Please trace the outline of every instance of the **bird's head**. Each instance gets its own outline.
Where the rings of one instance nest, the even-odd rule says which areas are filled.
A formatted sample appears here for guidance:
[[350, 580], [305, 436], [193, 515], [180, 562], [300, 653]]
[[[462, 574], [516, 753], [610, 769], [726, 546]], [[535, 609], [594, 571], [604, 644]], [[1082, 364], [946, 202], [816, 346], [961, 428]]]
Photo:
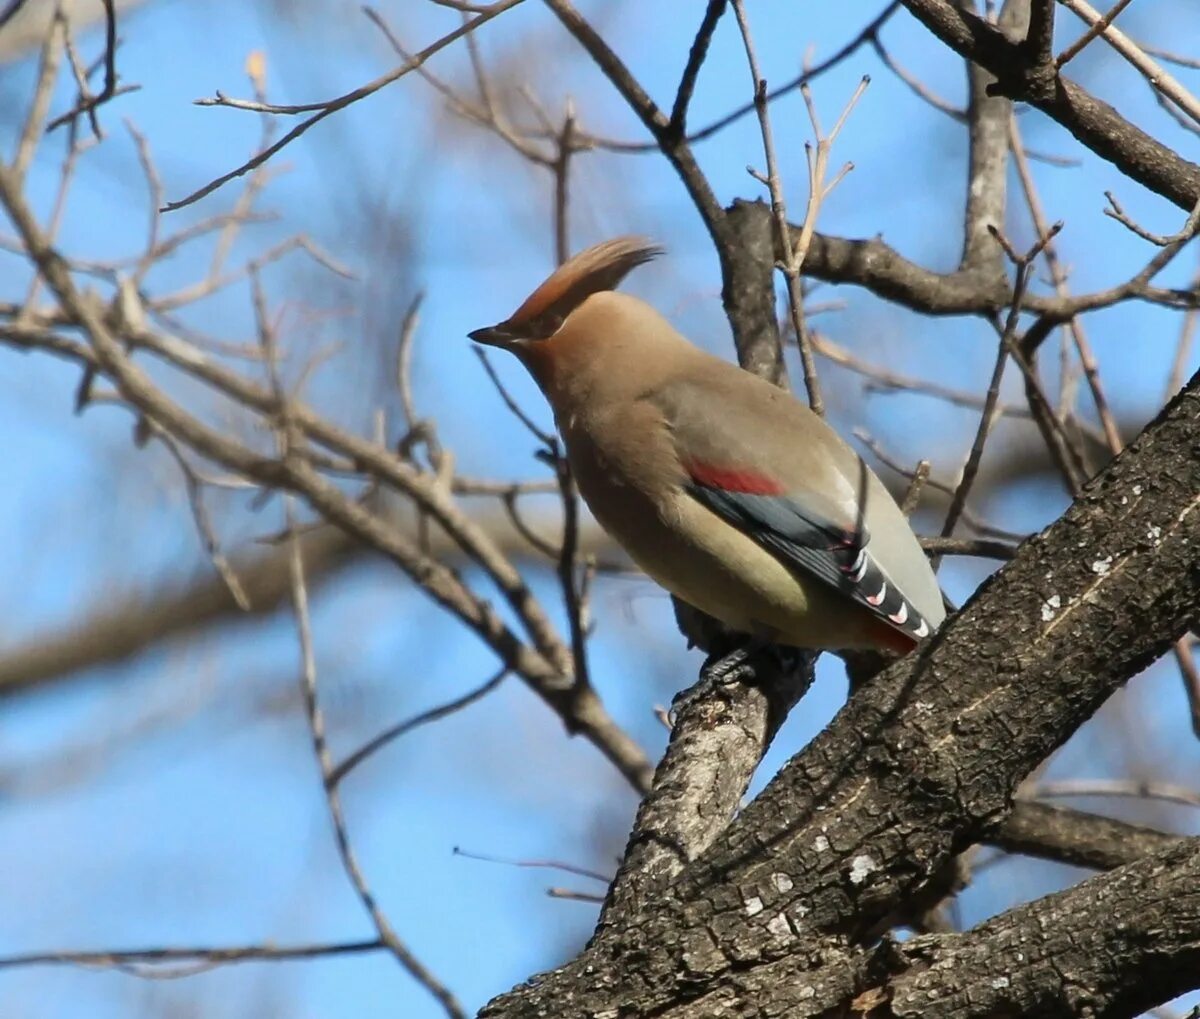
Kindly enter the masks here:
[[540, 284], [511, 316], [493, 326], [477, 329], [469, 333], [469, 338], [479, 343], [507, 349], [521, 357], [534, 345], [553, 337], [587, 298], [597, 293], [614, 290], [631, 270], [662, 253], [662, 249], [642, 237], [624, 236], [599, 243], [580, 252], [560, 266]]

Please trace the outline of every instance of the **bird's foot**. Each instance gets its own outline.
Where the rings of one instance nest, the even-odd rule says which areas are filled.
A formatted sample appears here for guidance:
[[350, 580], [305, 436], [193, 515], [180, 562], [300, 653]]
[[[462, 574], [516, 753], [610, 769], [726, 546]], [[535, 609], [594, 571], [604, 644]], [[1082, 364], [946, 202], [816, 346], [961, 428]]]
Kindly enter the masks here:
[[753, 659], [770, 645], [757, 640], [751, 640], [722, 655], [711, 655], [702, 667], [699, 676], [699, 684], [711, 686], [722, 685], [729, 686], [749, 679], [753, 679], [756, 673]]
[[730, 685], [740, 682], [753, 683], [760, 678], [764, 665], [780, 674], [789, 675], [805, 667], [817, 656], [817, 652], [755, 638], [723, 655], [710, 657], [700, 671], [700, 682]]
[[753, 686], [772, 674], [789, 675], [803, 664], [806, 655], [812, 654], [795, 648], [774, 644], [760, 638], [754, 638], [723, 654], [712, 654], [702, 667], [696, 684], [676, 695], [672, 703], [672, 714], [677, 716], [696, 703], [728, 696], [734, 688], [742, 684]]

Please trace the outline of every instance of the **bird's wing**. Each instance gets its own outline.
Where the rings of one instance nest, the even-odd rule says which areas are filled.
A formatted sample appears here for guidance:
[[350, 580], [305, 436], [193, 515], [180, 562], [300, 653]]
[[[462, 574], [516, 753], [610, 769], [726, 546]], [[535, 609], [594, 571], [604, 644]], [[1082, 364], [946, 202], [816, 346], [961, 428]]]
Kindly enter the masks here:
[[914, 642], [930, 634], [929, 623], [882, 570], [869, 548], [870, 537], [863, 526], [856, 530], [817, 515], [786, 493], [768, 494], [762, 490], [767, 479], [741, 473], [736, 484], [753, 484], [756, 490], [748, 491], [729, 486], [730, 472], [716, 465], [694, 461], [686, 464], [690, 479], [685, 489], [696, 500], [751, 537], [779, 559], [812, 575], [870, 612]]
[[[838, 440], [830, 448], [823, 421], [796, 436], [790, 408], [773, 399], [750, 414], [724, 411], [731, 403], [702, 383], [685, 383], [655, 395], [672, 433], [683, 470], [686, 493], [787, 564], [803, 571], [855, 602], [913, 644], [931, 632], [930, 623], [888, 573], [873, 550], [865, 512], [868, 497], [887, 499], [858, 457]], [[770, 445], [784, 442], [789, 455], [772, 459]], [[855, 485], [847, 481], [847, 458], [860, 477]]]

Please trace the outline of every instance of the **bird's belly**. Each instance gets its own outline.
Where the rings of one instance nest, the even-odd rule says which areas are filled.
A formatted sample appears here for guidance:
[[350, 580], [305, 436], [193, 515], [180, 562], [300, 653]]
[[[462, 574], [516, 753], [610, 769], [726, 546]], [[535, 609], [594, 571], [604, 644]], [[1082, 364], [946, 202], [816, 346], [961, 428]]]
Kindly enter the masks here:
[[654, 512], [600, 521], [626, 549], [640, 568], [667, 590], [735, 630], [809, 648], [836, 648], [873, 646], [874, 641], [863, 630], [863, 620], [822, 583], [791, 570], [761, 546], [680, 491]]

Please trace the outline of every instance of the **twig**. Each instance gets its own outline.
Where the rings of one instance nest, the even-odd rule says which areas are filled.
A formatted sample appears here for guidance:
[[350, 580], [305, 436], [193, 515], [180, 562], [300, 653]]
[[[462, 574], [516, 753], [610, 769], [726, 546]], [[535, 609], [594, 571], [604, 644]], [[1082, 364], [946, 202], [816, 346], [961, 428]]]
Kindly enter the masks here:
[[594, 880], [606, 885], [612, 880], [612, 875], [598, 872], [573, 864], [562, 861], [545, 859], [531, 859], [533, 860], [507, 858], [465, 850], [456, 845], [452, 851], [453, 855], [471, 860], [520, 868], [543, 869], [551, 869]]
[[[1110, 451], [1114, 456], [1120, 453], [1124, 445], [1100, 383], [1098, 367], [1080, 323], [1073, 317], [1069, 325], [1103, 428]], [[1183, 637], [1175, 643], [1173, 651], [1179, 666], [1194, 733], [1200, 737], [1200, 673], [1197, 669], [1188, 637]], [[1112, 208], [1105, 211], [1142, 237], [1169, 250], [1172, 246], [1185, 244], [1195, 232], [1198, 207], [1183, 229], [1175, 235], [1164, 237], [1151, 234], [1127, 217], [1111, 193], [1106, 193]], [[1035, 227], [1041, 234], [1044, 230], [1044, 218], [1028, 167], [1023, 163], [1015, 118], [1010, 123], [1013, 149], [1022, 183]], [[1046, 244], [1046, 256], [1056, 288], [1061, 296], [1066, 294], [1065, 274], [1059, 265], [1053, 244]], [[1184, 323], [1174, 369], [1182, 376], [1179, 353], [1186, 349], [1190, 331], [1194, 326], [1195, 312], [1189, 311]], [[1109, 15], [1114, 16], [1124, 4], [1118, 4]]]
[[[518, 496], [522, 493], [514, 492], [506, 492], [502, 497], [502, 504], [509, 519], [515, 529], [529, 544], [533, 548], [542, 555], [550, 562], [556, 563], [560, 562], [560, 549], [541, 537], [527, 523], [521, 513], [518, 502]], [[558, 485], [556, 480], [556, 490], [559, 490]]]
[[[990, 226], [991, 232], [1013, 262], [1016, 269], [1012, 301], [999, 341], [997, 355], [976, 434], [958, 485], [955, 490], [941, 533], [942, 538], [950, 538], [965, 506], [968, 495], [977, 475], [985, 444], [996, 416], [995, 411], [1005, 364], [1012, 347], [1021, 310], [1021, 302], [1027, 285], [1031, 262], [1062, 226], [1059, 222], [1024, 254], [1016, 253], [996, 226]], [[940, 560], [935, 558], [935, 568]]]
[[656, 141], [657, 146], [672, 166], [684, 185], [719, 252], [726, 253], [729, 240], [722, 206], [705, 175], [700, 168], [688, 143], [671, 131], [669, 119], [658, 107], [613, 49], [569, 0], [545, 0], [546, 4], [564, 26], [584, 49]]
[[[294, 235], [275, 245], [235, 269], [219, 274], [210, 273], [205, 279], [170, 293], [154, 298], [147, 307], [158, 313], [173, 311], [220, 291], [294, 252], [303, 252], [324, 268], [345, 279], [355, 279], [355, 273], [339, 263], [304, 235]], [[236, 226], [246, 221], [243, 216], [230, 217], [226, 224]]]
[[1193, 652], [1193, 643], [1190, 636], [1183, 636], [1174, 646], [1173, 651], [1179, 666], [1190, 714], [1193, 731], [1200, 738], [1200, 670], [1197, 666]]
[[61, 7], [57, 7], [47, 32], [40, 52], [38, 74], [33, 95], [12, 162], [12, 170], [17, 184], [21, 185], [34, 156], [42, 133], [42, 123], [45, 119], [53, 93], [65, 45], [67, 22]]
[[[479, 90], [481, 106], [471, 103], [452, 87], [441, 80], [423, 65], [415, 69], [416, 73], [446, 99], [455, 114], [490, 130], [524, 158], [539, 166], [550, 167], [551, 159], [539, 147], [533, 144], [510, 124], [493, 96], [473, 32], [463, 38]], [[398, 55], [406, 61], [413, 60], [414, 56], [401, 42], [381, 13], [366, 5], [363, 12], [380, 30]], [[546, 135], [554, 135], [553, 130], [543, 124]]]
[[138, 261], [133, 276], [135, 283], [139, 284], [156, 260], [156, 253], [159, 249], [159, 234], [160, 216], [159, 209], [163, 201], [164, 189], [150, 150], [148, 141], [128, 117], [123, 122], [135, 146], [139, 162], [146, 181], [149, 199], [147, 238], [144, 253]]
[[850, 168], [848, 163], [827, 186], [825, 180], [829, 151], [841, 128], [869, 82], [869, 78], [864, 77], [828, 137], [823, 136], [811, 96], [806, 85], [801, 88], [808, 109], [816, 144], [815, 152], [810, 144], [806, 143], [809, 177], [809, 195], [805, 216], [797, 243], [793, 245], [769, 115], [766, 82], [761, 73], [743, 0], [731, 0], [740, 30], [753, 83], [755, 102], [767, 170], [765, 178], [751, 170], [753, 175], [767, 185], [770, 195], [776, 243], [783, 257], [777, 265], [785, 277], [792, 323], [798, 342], [809, 404], [814, 413], [823, 416], [824, 410], [811, 342], [803, 309], [803, 295], [800, 274], [814, 230], [821, 204]]
[[1030, 798], [1041, 799], [1076, 797], [1095, 797], [1142, 798], [1159, 800], [1200, 808], [1200, 791], [1174, 784], [1155, 782], [1144, 782], [1131, 779], [1076, 779], [1039, 782], [1029, 793]]
[[[45, 126], [48, 133], [65, 124], [73, 124], [82, 114], [87, 114], [97, 138], [104, 137], [96, 116], [96, 109], [117, 96], [124, 96], [141, 89], [140, 85], [116, 85], [116, 10], [113, 0], [100, 0], [104, 6], [104, 87], [94, 95], [89, 95], [85, 75], [79, 82], [79, 100], [73, 108], [55, 118]], [[66, 40], [68, 51], [72, 47], [69, 33]]]
[[[1168, 377], [1165, 395], [1167, 399], [1173, 397], [1183, 385], [1186, 368], [1194, 339], [1200, 310], [1193, 308], [1185, 313], [1170, 372]], [[1200, 290], [1200, 271], [1193, 276], [1191, 285], [1193, 289]]]
[[418, 421], [412, 389], [411, 370], [411, 361], [413, 342], [419, 322], [421, 306], [424, 300], [424, 292], [418, 292], [411, 301], [402, 319], [397, 347], [396, 381], [406, 428], [411, 431], [417, 427]]
[[1105, 41], [1140, 72], [1156, 90], [1161, 92], [1173, 101], [1194, 120], [1200, 123], [1200, 102], [1184, 86], [1153, 60], [1131, 39], [1112, 24], [1102, 25], [1103, 16], [1085, 0], [1057, 0], [1093, 28], [1099, 25], [1099, 33]]
[[918, 463], [912, 474], [908, 488], [900, 504], [901, 513], [906, 517], [910, 517], [919, 504], [922, 491], [930, 476], [931, 470], [931, 461], [922, 458]]
[[295, 532], [295, 520], [290, 497], [285, 497], [285, 513], [288, 527], [293, 533], [290, 541], [289, 568], [293, 609], [301, 655], [301, 688], [314, 752], [322, 777], [327, 805], [343, 867], [362, 903], [375, 925], [379, 938], [408, 973], [437, 1000], [446, 1014], [453, 1019], [467, 1019], [467, 1015], [453, 994], [424, 966], [398, 937], [367, 884], [349, 840], [339, 793], [332, 779], [334, 768], [326, 740], [324, 716], [318, 700], [316, 666], [308, 612], [308, 601], [300, 539]]
[[1154, 233], [1142, 227], [1126, 214], [1122, 206], [1112, 192], [1106, 191], [1105, 196], [1109, 203], [1109, 207], [1103, 210], [1106, 215], [1116, 220], [1140, 237], [1159, 247], [1175, 247], [1195, 237], [1197, 216], [1200, 209], [1200, 203], [1180, 230], [1173, 234], [1163, 235]]
[[233, 170], [221, 175], [182, 199], [167, 203], [161, 211], [174, 211], [199, 201], [225, 184], [255, 169], [327, 117], [383, 88], [419, 67], [431, 56], [505, 11], [517, 5], [523, 0], [500, 0], [482, 11], [475, 17], [422, 50], [411, 60], [362, 86], [331, 100], [320, 103], [295, 106], [274, 106], [270, 104], [226, 99], [219, 92], [215, 100], [197, 100], [198, 105], [221, 105], [267, 113], [281, 114], [314, 113], [270, 145]]
[[915, 94], [929, 105], [959, 122], [964, 122], [967, 117], [966, 111], [934, 93], [923, 81], [898, 63], [876, 33], [870, 40], [877, 56], [884, 65], [890, 70]]
[[[89, 69], [84, 66], [79, 58], [74, 42], [73, 33], [69, 23], [64, 44], [66, 56], [78, 89], [77, 109], [69, 112], [67, 116], [57, 118], [48, 125], [47, 132], [64, 123], [71, 124], [72, 132], [77, 130], [76, 119], [82, 112], [82, 107], [92, 96], [88, 83]], [[103, 133], [95, 109], [88, 109], [87, 113], [93, 136], [97, 140], [103, 139]]]
[[[948, 387], [940, 383], [901, 374], [863, 360], [821, 333], [813, 332], [812, 337], [815, 352], [836, 364], [869, 380], [863, 385], [864, 392], [886, 394], [899, 392], [920, 394], [942, 400], [952, 405], [973, 409], [982, 409], [985, 399], [973, 393]], [[998, 404], [994, 412], [1002, 416], [1027, 418], [1031, 415], [1027, 408]]]
[[125, 323], [108, 324], [103, 307], [79, 292], [62, 257], [46, 243], [11, 170], [0, 164], [0, 200], [62, 306], [60, 321], [70, 321], [86, 334], [89, 343], [83, 346], [37, 328], [9, 330], [19, 346], [35, 341], [110, 376], [125, 397], [146, 416], [162, 422], [180, 442], [229, 470], [271, 488], [284, 487], [302, 494], [325, 519], [383, 553], [421, 586], [436, 604], [447, 609], [488, 644], [562, 719], [570, 731], [585, 734], [638, 790], [647, 787], [651, 770], [643, 750], [615, 723], [593, 692], [581, 697], [568, 682], [572, 667], [570, 653], [522, 576], [492, 538], [455, 504], [444, 482], [403, 462], [385, 447], [344, 431], [296, 401], [289, 408], [290, 419], [307, 437], [342, 456], [424, 507], [447, 535], [494, 582], [532, 642], [526, 644], [483, 597], [472, 591], [452, 569], [422, 553], [412, 540], [351, 499], [300, 458], [285, 464], [257, 453], [191, 415], [166, 396], [128, 355], [127, 348], [144, 348], [251, 409], [271, 416], [279, 405], [273, 393], [225, 368], [175, 338]]
[[[881, 444], [863, 428], [856, 427], [853, 433], [883, 465], [911, 482], [915, 476], [915, 472], [903, 466], [883, 448]], [[979, 534], [1007, 541], [1022, 541], [1026, 536], [996, 527], [983, 520], [964, 506], [960, 516], [964, 523]], [[951, 498], [956, 490], [954, 486], [931, 476], [926, 482], [927, 486]]]
[[685, 135], [687, 114], [700, 70], [703, 65], [714, 33], [727, 5], [727, 0], [708, 0], [704, 15], [690, 48], [687, 62], [681, 76], [669, 120], [669, 129], [678, 135]]
[[82, 114], [87, 113], [91, 117], [96, 135], [100, 135], [99, 125], [96, 121], [94, 112], [96, 108], [118, 95], [138, 90], [139, 86], [124, 86], [118, 89], [115, 56], [117, 46], [116, 31], [116, 16], [114, 0], [102, 0], [105, 18], [105, 46], [104, 57], [105, 81], [101, 92], [93, 96], [86, 95], [86, 86], [81, 86], [80, 100], [73, 109], [51, 121], [47, 126], [47, 133], [62, 125], [73, 121]]
[[238, 608], [245, 613], [251, 611], [251, 603], [235, 571], [224, 554], [204, 501], [202, 480], [168, 431], [156, 423], [147, 423], [154, 435], [166, 448], [179, 467], [184, 478], [187, 495], [195, 526], [210, 560]]
[[[1101, 383], [1098, 364], [1079, 317], [1073, 315], [1065, 325], [1067, 334], [1073, 342], [1096, 408], [1106, 440], [1114, 456], [1121, 448], [1119, 432]], [[1015, 114], [1009, 118], [1009, 143], [1026, 203], [1037, 237], [1049, 237], [1050, 226], [1042, 207], [1033, 176], [1026, 159]], [[1058, 256], [1056, 243], [1051, 238], [1044, 246], [1045, 259], [1057, 294], [1065, 299], [1070, 297], [1066, 271]]]
[[555, 886], [546, 889], [547, 896], [558, 899], [583, 902], [591, 904], [601, 904], [605, 902], [606, 896], [602, 894], [591, 893]]
[[435, 4], [468, 14], [485, 14], [499, 6], [499, 2], [488, 4], [481, 4], [471, 3], [466, 0], [430, 0]]
[[[45, 227], [46, 238], [52, 243], [58, 236], [66, 206], [68, 196], [81, 154], [94, 143], [96, 139], [81, 140], [77, 131], [73, 129], [69, 135], [69, 141], [61, 166], [58, 183], [50, 215]], [[23, 308], [31, 308], [35, 305], [42, 283], [42, 276], [40, 272], [34, 272], [22, 303]]]
[[1065, 7], [1076, 14], [1094, 29], [1099, 26], [1098, 34], [1113, 48], [1134, 66], [1156, 90], [1161, 92], [1200, 125], [1200, 101], [1170, 74], [1152, 60], [1144, 50], [1115, 25], [1103, 24], [1104, 16], [1085, 0], [1057, 0]]
[[173, 963], [202, 963], [206, 969], [234, 963], [297, 960], [376, 952], [388, 947], [380, 938], [360, 941], [290, 946], [261, 945], [222, 947], [171, 947], [110, 951], [60, 951], [18, 954], [0, 957], [0, 969], [42, 965], [69, 965], [87, 968], [114, 969], [136, 976], [153, 975], [137, 967], [144, 966], [160, 966]]
[[489, 378], [499, 394], [506, 407], [543, 446], [549, 447], [554, 440], [553, 436], [540, 428], [523, 411], [500, 380], [486, 352], [477, 345], [473, 349], [483, 366]]
[[504, 666], [484, 683], [459, 697], [413, 716], [386, 729], [351, 754], [331, 770], [326, 780], [330, 785], [337, 785], [353, 770], [379, 750], [410, 731], [453, 714], [482, 698], [497, 688], [511, 672]]
[[989, 539], [973, 539], [930, 537], [920, 537], [919, 541], [924, 550], [940, 557], [946, 555], [979, 557], [1008, 561], [1014, 558], [1017, 552], [1017, 546], [1008, 542]]
[[[839, 66], [863, 46], [872, 41], [901, 6], [899, 0], [892, 0], [862, 30], [825, 60], [804, 69], [802, 73], [768, 92], [766, 97], [768, 104], [793, 92]], [[681, 141], [691, 144], [707, 140], [756, 110], [755, 100], [751, 100], [727, 114], [684, 136]], [[614, 152], [631, 154], [659, 151], [659, 142], [629, 142], [587, 134], [584, 138], [591, 147]]]
[[1138, 42], [1139, 47], [1153, 56], [1190, 69], [1200, 69], [1200, 58], [1186, 56], [1143, 42]]
[[1055, 59], [1055, 66], [1060, 70], [1090, 43], [1093, 39], [1107, 28], [1132, 0], [1119, 0], [1116, 4], [1101, 17], [1094, 21], [1081, 37], [1064, 49]]

